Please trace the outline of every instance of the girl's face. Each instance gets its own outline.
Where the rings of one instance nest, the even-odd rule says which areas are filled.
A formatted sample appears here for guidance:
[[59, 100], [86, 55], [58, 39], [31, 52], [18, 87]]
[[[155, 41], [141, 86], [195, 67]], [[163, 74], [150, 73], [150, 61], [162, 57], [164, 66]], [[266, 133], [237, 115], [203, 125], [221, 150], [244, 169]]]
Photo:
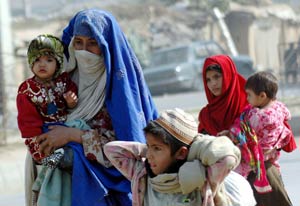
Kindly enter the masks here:
[[222, 91], [222, 85], [223, 77], [222, 73], [213, 70], [209, 70], [207, 71], [206, 72], [206, 78], [207, 86], [210, 91], [214, 96], [218, 96], [221, 95]]
[[146, 134], [147, 146], [148, 147], [146, 157], [148, 160], [148, 162], [153, 173], [154, 174], [156, 175], [164, 173], [172, 164], [172, 163], [176, 161], [176, 155], [171, 156], [171, 151], [170, 146], [166, 144], [162, 141], [160, 139], [156, 138], [151, 134]]
[[40, 57], [36, 59], [36, 60], [33, 64], [32, 70], [35, 75], [42, 80], [48, 80], [52, 79], [53, 75], [54, 75], [58, 65], [56, 59], [52, 56], [46, 55], [44, 55]]
[[94, 38], [90, 38], [85, 36], [75, 36], [74, 38], [73, 45], [75, 50], [85, 50], [89, 52], [93, 53], [97, 55], [101, 55], [102, 52], [101, 51], [96, 40]]

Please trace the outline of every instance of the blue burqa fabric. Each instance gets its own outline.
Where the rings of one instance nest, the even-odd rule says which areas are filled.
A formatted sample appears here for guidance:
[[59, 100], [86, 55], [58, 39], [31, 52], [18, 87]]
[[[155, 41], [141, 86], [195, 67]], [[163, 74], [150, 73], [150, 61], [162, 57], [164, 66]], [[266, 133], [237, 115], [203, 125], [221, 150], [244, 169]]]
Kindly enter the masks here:
[[[130, 182], [124, 179], [124, 178], [114, 167], [106, 168], [95, 162], [94, 163], [86, 159], [83, 149], [82, 145], [77, 143], [70, 143], [66, 145], [73, 149], [73, 153], [74, 157], [73, 162], [72, 187], [72, 206], [80, 206], [84, 205], [91, 206], [100, 206], [119, 205], [123, 205], [132, 206], [130, 196], [127, 194], [130, 193]], [[109, 190], [114, 190], [114, 193], [108, 194]]]
[[[137, 58], [129, 44], [115, 19], [110, 13], [96, 9], [88, 9], [77, 13], [71, 20], [69, 24], [64, 30], [62, 38], [65, 45], [68, 46], [73, 36], [74, 24], [79, 21], [89, 29], [88, 33], [92, 35], [97, 41], [104, 55], [107, 75], [106, 95], [105, 104], [110, 115], [115, 133], [118, 140], [145, 142], [143, 129], [150, 120], [154, 120], [158, 117], [158, 113], [144, 79], [142, 70]], [[73, 171], [77, 173], [72, 179], [72, 188], [73, 186], [72, 197], [73, 205], [81, 205], [76, 203], [79, 199], [91, 202], [83, 205], [110, 205], [102, 201], [109, 190], [124, 192], [126, 195], [116, 193], [117, 199], [129, 202], [121, 205], [131, 205], [130, 201], [126, 193], [130, 192], [130, 183], [114, 168], [106, 168], [98, 164], [93, 164], [86, 160], [82, 147], [73, 145], [74, 155], [74, 166]], [[96, 191], [98, 194], [91, 194]]]

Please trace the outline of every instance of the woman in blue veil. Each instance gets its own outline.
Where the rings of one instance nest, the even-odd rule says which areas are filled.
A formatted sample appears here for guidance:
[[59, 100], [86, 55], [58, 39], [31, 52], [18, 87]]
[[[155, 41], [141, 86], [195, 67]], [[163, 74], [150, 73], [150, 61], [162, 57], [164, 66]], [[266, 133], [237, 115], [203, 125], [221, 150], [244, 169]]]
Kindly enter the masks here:
[[71, 19], [68, 26], [64, 29], [62, 39], [65, 46], [65, 52], [68, 62], [65, 66], [65, 70], [69, 72], [73, 80], [78, 84], [78, 106], [69, 112], [68, 121], [80, 119], [87, 123], [91, 129], [78, 129], [78, 127], [51, 126], [49, 132], [40, 135], [37, 140], [40, 144], [40, 150], [46, 154], [50, 153], [55, 149], [68, 145], [73, 150], [72, 188], [71, 193], [72, 205], [131, 205], [130, 182], [115, 169], [106, 158], [102, 150], [102, 146], [109, 141], [118, 140], [145, 142], [143, 129], [149, 121], [157, 118], [158, 114], [150, 93], [144, 79], [142, 70], [138, 60], [116, 20], [110, 13], [97, 9], [88, 9], [79, 12]]

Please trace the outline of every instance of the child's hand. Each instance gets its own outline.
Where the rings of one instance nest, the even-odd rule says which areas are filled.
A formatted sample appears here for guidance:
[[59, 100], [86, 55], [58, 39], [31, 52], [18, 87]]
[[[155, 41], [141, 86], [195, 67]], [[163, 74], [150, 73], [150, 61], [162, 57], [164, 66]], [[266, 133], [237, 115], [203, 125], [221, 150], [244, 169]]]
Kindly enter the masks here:
[[67, 91], [69, 92], [63, 94], [63, 96], [66, 101], [69, 108], [74, 108], [77, 104], [78, 99], [76, 94], [74, 92], [70, 91]]
[[230, 131], [228, 130], [224, 130], [222, 131], [218, 133], [217, 132], [217, 136], [225, 136], [230, 137]]

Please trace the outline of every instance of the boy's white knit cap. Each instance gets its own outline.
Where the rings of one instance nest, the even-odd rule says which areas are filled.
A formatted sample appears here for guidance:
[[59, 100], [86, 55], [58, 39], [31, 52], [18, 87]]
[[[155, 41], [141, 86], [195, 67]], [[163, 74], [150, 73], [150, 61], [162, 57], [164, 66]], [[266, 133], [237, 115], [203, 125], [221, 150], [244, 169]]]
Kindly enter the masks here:
[[173, 110], [166, 110], [160, 114], [159, 118], [154, 121], [166, 130], [177, 139], [182, 142], [189, 145], [192, 143], [194, 138], [197, 134], [198, 133], [197, 129], [197, 124], [193, 116], [192, 115], [185, 112], [182, 109], [176, 108]]

